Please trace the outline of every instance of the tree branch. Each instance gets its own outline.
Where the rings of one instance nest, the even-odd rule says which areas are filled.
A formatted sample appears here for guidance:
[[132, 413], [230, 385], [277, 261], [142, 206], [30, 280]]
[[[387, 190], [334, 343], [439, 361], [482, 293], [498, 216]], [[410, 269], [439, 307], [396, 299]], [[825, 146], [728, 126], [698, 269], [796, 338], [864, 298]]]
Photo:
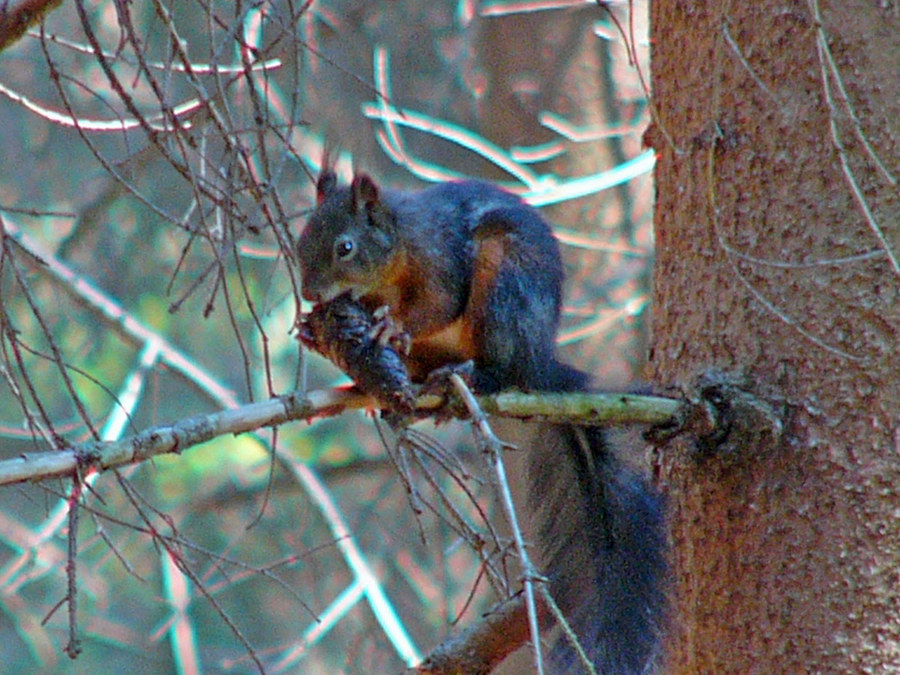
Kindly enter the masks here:
[[[298, 392], [228, 410], [186, 418], [170, 425], [151, 427], [135, 435], [110, 442], [86, 442], [61, 451], [24, 453], [15, 458], [0, 461], [0, 485], [72, 475], [76, 471], [101, 471], [143, 461], [162, 454], [177, 453], [220, 436], [243, 433], [288, 422], [338, 414], [346, 409], [377, 408], [377, 403], [372, 397], [347, 389], [309, 391], [304, 395]], [[593, 425], [606, 424], [663, 424], [672, 420], [684, 404], [674, 399], [618, 394], [525, 394], [513, 391], [477, 398], [486, 414], [537, 421], [570, 422]], [[430, 395], [417, 398], [415, 411], [423, 417], [444, 405], [441, 397]]]
[[7, 47], [20, 39], [30, 27], [37, 25], [47, 13], [61, 4], [62, 0], [24, 0], [18, 3], [0, 3], [0, 52]]
[[[407, 674], [418, 673], [424, 675], [449, 675], [459, 673], [483, 674], [489, 673], [511, 653], [521, 646], [529, 637], [529, 621], [523, 598], [520, 594], [501, 603], [461, 633], [448, 639], [432, 651], [419, 666], [407, 670]], [[540, 609], [546, 614], [546, 609], [539, 605]]]

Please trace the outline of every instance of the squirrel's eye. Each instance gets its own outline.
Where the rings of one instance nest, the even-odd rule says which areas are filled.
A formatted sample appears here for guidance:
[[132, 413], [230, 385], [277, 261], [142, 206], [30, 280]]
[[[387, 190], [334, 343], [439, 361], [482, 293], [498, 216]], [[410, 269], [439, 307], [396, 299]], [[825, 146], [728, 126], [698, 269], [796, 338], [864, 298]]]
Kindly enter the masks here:
[[353, 238], [348, 235], [342, 235], [336, 239], [334, 246], [334, 250], [336, 258], [343, 261], [348, 261], [356, 254], [356, 247]]

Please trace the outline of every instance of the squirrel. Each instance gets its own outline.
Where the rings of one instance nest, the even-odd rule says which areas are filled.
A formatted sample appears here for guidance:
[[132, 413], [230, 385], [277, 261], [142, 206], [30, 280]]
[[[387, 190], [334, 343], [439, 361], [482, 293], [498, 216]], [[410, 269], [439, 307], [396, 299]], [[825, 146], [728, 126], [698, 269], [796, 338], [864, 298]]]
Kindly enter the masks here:
[[[420, 191], [381, 190], [367, 174], [357, 174], [349, 185], [340, 185], [334, 172], [326, 166], [316, 181], [316, 205], [297, 243], [305, 299], [321, 304], [348, 293], [372, 312], [384, 308], [409, 338], [407, 365], [414, 382], [423, 382], [436, 369], [472, 362], [471, 381], [476, 393], [493, 393], [510, 387], [531, 392], [589, 392], [589, 376], [557, 360], [555, 342], [559, 321], [564, 272], [558, 242], [545, 219], [517, 196], [487, 182], [468, 180], [439, 183]], [[659, 667], [664, 605], [665, 543], [662, 499], [645, 478], [618, 459], [605, 430], [595, 427], [544, 423], [533, 424], [528, 453], [529, 506], [535, 520], [539, 562], [550, 583], [550, 592], [599, 672], [621, 675], [651, 672]], [[551, 672], [578, 672], [578, 660], [564, 639], [557, 639], [548, 659]]]

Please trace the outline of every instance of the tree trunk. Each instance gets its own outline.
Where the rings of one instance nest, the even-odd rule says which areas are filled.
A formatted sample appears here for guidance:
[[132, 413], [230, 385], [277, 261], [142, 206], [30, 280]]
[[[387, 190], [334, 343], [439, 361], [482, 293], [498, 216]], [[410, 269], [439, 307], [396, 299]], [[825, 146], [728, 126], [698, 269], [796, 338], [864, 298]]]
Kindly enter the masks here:
[[900, 28], [897, 3], [756, 2], [748, 3], [660, 0], [652, 4], [653, 92], [658, 118], [646, 138], [657, 151], [657, 261], [651, 375], [657, 383], [687, 388], [710, 367], [743, 377], [748, 389], [783, 417], [783, 436], [766, 447], [745, 436], [737, 449], [702, 452], [685, 439], [664, 449], [659, 460], [660, 477], [669, 496], [673, 595], [669, 652], [671, 673], [885, 672], [900, 667], [900, 435], [898, 428], [897, 328], [900, 323], [900, 201], [898, 197], [900, 118]]

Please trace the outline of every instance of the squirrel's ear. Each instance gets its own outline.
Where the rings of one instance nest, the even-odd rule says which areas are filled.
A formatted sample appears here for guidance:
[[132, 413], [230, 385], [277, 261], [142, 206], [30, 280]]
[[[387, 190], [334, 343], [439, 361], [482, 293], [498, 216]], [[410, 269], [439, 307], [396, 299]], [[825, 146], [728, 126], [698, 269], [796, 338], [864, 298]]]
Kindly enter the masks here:
[[335, 189], [337, 184], [337, 177], [334, 171], [328, 169], [322, 171], [317, 179], [316, 188], [316, 197], [317, 205], [321, 205]]
[[351, 186], [353, 199], [354, 211], [361, 203], [368, 209], [372, 207], [379, 199], [379, 189], [372, 179], [366, 174], [358, 174], [353, 179]]

